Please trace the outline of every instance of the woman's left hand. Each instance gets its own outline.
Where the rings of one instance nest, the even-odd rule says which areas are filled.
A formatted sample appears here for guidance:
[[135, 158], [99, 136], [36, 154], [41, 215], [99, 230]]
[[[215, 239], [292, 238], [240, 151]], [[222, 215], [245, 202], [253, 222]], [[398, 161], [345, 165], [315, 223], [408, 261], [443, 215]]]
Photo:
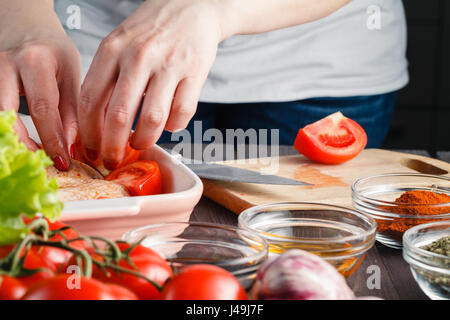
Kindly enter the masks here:
[[144, 95], [145, 96], [136, 130], [131, 138], [131, 145], [137, 149], [147, 149], [157, 141], [164, 129], [174, 132], [185, 128], [195, 112], [202, 87], [216, 56], [218, 43], [225, 38], [220, 23], [223, 17], [219, 1], [209, 0], [152, 0], [144, 3], [110, 34], [101, 43], [82, 86], [78, 114], [81, 139], [88, 157], [94, 160], [100, 155], [108, 169], [114, 169], [123, 157], [134, 119]]

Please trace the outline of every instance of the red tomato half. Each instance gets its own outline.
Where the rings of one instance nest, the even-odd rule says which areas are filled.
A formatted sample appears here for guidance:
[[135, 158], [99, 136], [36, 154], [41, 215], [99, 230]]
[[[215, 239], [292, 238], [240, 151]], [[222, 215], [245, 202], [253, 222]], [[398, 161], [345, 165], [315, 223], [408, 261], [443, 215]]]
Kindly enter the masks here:
[[104, 180], [113, 181], [125, 187], [132, 196], [138, 196], [158, 194], [162, 193], [162, 179], [158, 164], [156, 162], [148, 160], [140, 160], [116, 169], [106, 176]]
[[165, 284], [161, 293], [162, 300], [247, 300], [247, 296], [245, 290], [237, 279], [227, 271], [215, 265], [203, 264], [198, 264], [185, 267]]
[[294, 148], [310, 159], [317, 162], [327, 164], [337, 164], [342, 163], [351, 159], [358, 155], [365, 147], [367, 143], [367, 136], [364, 130], [358, 123], [346, 117], [341, 112], [337, 112], [307, 126], [299, 130], [294, 144]]
[[137, 296], [127, 289], [116, 285], [104, 284], [97, 280], [80, 276], [77, 281], [76, 275], [58, 275], [56, 276], [37, 283], [28, 290], [23, 298], [25, 300], [137, 300]]

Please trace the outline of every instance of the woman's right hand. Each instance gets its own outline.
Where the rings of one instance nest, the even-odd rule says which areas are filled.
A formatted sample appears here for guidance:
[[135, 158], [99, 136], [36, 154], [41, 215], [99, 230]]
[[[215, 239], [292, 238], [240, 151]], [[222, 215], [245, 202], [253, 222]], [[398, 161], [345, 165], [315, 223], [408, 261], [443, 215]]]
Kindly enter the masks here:
[[[0, 110], [14, 109], [18, 112], [21, 94], [26, 96], [30, 113], [47, 155], [52, 159], [56, 167], [61, 170], [66, 170], [70, 163], [70, 152], [78, 131], [77, 108], [81, 79], [81, 62], [77, 48], [67, 35], [53, 10], [52, 5], [47, 1], [9, 0], [0, 0], [1, 5], [0, 20]], [[19, 118], [16, 124], [16, 129], [21, 140], [31, 149], [36, 149], [37, 145], [29, 136], [25, 127]]]

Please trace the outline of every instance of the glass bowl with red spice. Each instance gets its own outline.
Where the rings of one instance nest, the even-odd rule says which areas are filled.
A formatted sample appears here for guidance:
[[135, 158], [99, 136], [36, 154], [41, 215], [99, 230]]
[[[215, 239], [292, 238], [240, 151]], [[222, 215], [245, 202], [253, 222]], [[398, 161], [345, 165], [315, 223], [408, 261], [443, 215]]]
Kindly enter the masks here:
[[403, 258], [409, 263], [411, 271], [419, 286], [429, 298], [435, 300], [450, 299], [450, 221], [437, 222], [422, 224], [409, 229], [403, 234]]
[[450, 177], [410, 173], [391, 173], [362, 178], [355, 181], [352, 186], [352, 199], [353, 207], [359, 211], [369, 215], [377, 221], [377, 232], [376, 239], [385, 245], [397, 249], [402, 248], [402, 237], [404, 232], [410, 228], [420, 224], [433, 222], [450, 220]]

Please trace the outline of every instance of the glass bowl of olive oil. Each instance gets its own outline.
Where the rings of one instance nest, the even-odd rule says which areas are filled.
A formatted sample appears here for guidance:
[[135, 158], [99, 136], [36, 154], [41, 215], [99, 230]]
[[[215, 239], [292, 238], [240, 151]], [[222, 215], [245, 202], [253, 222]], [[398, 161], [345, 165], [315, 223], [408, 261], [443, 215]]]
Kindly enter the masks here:
[[242, 212], [239, 216], [238, 221], [241, 228], [257, 233], [267, 241], [269, 246], [269, 256], [280, 254], [290, 249], [301, 249], [318, 255], [336, 267], [343, 276], [348, 277], [356, 270], [361, 263], [367, 251], [375, 244], [376, 222], [373, 218], [348, 208], [319, 203], [293, 202], [276, 203], [252, 207]]
[[250, 289], [256, 279], [257, 271], [260, 265], [268, 256], [268, 245], [264, 238], [254, 232], [242, 229], [235, 226], [201, 222], [173, 222], [148, 225], [130, 231], [123, 235], [122, 240], [129, 242], [141, 241], [142, 245], [153, 249], [169, 262], [175, 272], [185, 266], [195, 264], [214, 264], [227, 270], [237, 278], [246, 290]]

